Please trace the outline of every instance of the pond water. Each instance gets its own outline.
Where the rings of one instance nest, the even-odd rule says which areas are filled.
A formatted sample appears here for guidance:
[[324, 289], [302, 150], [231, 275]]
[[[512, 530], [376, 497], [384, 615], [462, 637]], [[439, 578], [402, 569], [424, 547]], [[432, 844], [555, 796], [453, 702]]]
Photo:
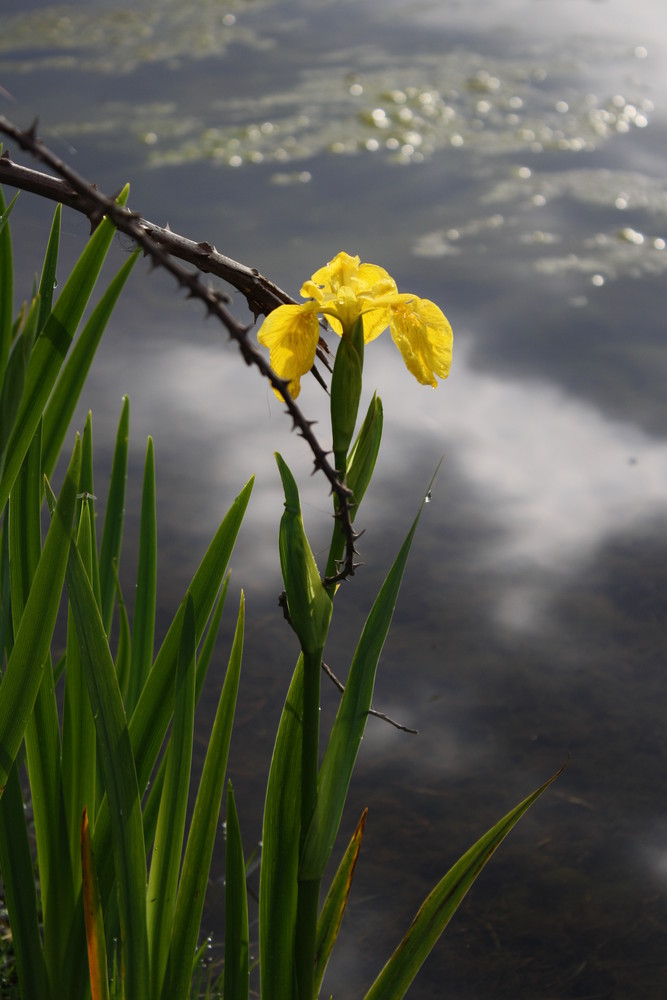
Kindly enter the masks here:
[[[43, 138], [109, 193], [131, 180], [131, 205], [147, 217], [256, 267], [294, 295], [310, 273], [343, 248], [386, 267], [402, 287], [439, 302], [455, 328], [452, 376], [435, 391], [414, 384], [387, 336], [366, 352], [367, 382], [385, 401], [385, 437], [374, 483], [360, 513], [364, 567], [339, 596], [339, 632], [326, 657], [342, 676], [366, 613], [443, 454], [445, 458], [423, 516], [375, 689], [375, 707], [420, 730], [414, 737], [370, 720], [341, 831], [347, 838], [366, 804], [370, 812], [353, 891], [322, 996], [362, 997], [430, 888], [473, 840], [570, 757], [566, 772], [500, 848], [425, 965], [409, 995], [427, 998], [663, 998], [667, 961], [667, 681], [667, 356], [664, 327], [667, 226], [667, 18], [658, 0], [490, 0], [486, 2], [186, 2], [182, 0], [50, 4], [28, 0], [17, 13], [0, 12], [0, 109], [22, 125], [39, 113]], [[156, 440], [159, 501], [161, 625], [165, 625], [222, 514], [250, 474], [258, 479], [234, 560], [232, 588], [246, 590], [249, 628], [231, 769], [248, 854], [261, 836], [261, 792], [295, 652], [275, 602], [280, 586], [276, 543], [282, 496], [271, 452], [280, 449], [302, 483], [307, 527], [316, 548], [327, 545], [327, 491], [273, 396], [196, 306], [182, 301], [166, 278], [139, 265], [98, 355], [77, 420], [92, 407], [103, 484], [122, 393], [131, 395], [132, 447], [127, 530], [134, 537], [145, 437]], [[14, 218], [19, 279], [26, 294], [47, 236], [51, 209], [23, 195]], [[216, 945], [222, 937], [221, 841], [205, 920]], [[62, 268], [81, 251], [86, 221], [66, 214]], [[326, 427], [324, 394], [306, 379], [300, 403]], [[338, 695], [325, 687], [323, 722], [330, 722]], [[208, 704], [220, 685], [226, 654], [222, 644]], [[131, 558], [122, 569], [127, 594], [134, 585]], [[211, 719], [204, 707], [200, 756]], [[128, 251], [119, 239], [114, 264]]]

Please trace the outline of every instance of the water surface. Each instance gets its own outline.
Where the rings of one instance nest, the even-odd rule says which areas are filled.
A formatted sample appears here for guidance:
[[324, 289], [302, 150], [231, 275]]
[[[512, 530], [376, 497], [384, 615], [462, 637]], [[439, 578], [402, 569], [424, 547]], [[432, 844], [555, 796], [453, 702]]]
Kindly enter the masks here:
[[[498, 852], [430, 958], [413, 988], [414, 997], [457, 998], [663, 997], [666, 967], [665, 638], [667, 464], [664, 321], [667, 218], [665, 175], [665, 17], [659, 4], [554, 0], [435, 3], [167, 2], [45, 4], [36, 0], [0, 17], [0, 83], [12, 97], [0, 97], [3, 112], [25, 124], [39, 111], [44, 137], [82, 172], [111, 192], [130, 179], [132, 207], [261, 270], [295, 294], [304, 278], [342, 248], [384, 265], [402, 286], [440, 303], [456, 335], [453, 374], [436, 392], [413, 383], [388, 337], [368, 348], [367, 380], [385, 400], [386, 430], [376, 481], [362, 508], [364, 568], [339, 597], [339, 623], [346, 622], [326, 656], [342, 676], [373, 597], [442, 455], [446, 456], [420, 528], [376, 686], [376, 706], [421, 731], [413, 738], [371, 719], [342, 826], [348, 837], [365, 805], [371, 809], [350, 905], [325, 987], [338, 998], [362, 997], [430, 888], [471, 841], [570, 756], [568, 770]], [[282, 499], [271, 452], [279, 448], [303, 483], [308, 528], [316, 548], [325, 549], [329, 527], [326, 492], [273, 396], [192, 303], [181, 302], [166, 277], [141, 273], [141, 264], [102, 346], [80, 412], [93, 407], [97, 446], [108, 456], [122, 393], [131, 395], [133, 452], [128, 510], [136, 509], [145, 436], [155, 436], [159, 494], [161, 618], [163, 628], [220, 517], [251, 473], [258, 481], [234, 561], [232, 589], [246, 588], [250, 627], [231, 768], [248, 853], [261, 836], [261, 792], [295, 651], [274, 604], [280, 585], [275, 542]], [[50, 210], [21, 196], [16, 256], [26, 292], [47, 234]], [[221, 843], [206, 919], [216, 942], [222, 937]], [[62, 241], [65, 261], [80, 252], [86, 222], [68, 214]], [[326, 402], [316, 384], [304, 384], [303, 407], [326, 427]], [[326, 688], [323, 721], [330, 720], [338, 695]], [[226, 655], [222, 647], [208, 702], [219, 687]], [[127, 593], [134, 587], [131, 558], [122, 569]], [[128, 250], [118, 240], [116, 265]]]

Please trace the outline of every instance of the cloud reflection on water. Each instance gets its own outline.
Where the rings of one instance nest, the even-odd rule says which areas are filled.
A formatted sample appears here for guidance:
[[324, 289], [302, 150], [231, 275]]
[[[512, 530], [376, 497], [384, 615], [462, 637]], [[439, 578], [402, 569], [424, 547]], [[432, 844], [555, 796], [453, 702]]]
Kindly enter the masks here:
[[[499, 591], [491, 614], [507, 627], [536, 628], [542, 599], [535, 581], [543, 574], [550, 585], [555, 574], [564, 582], [616, 533], [630, 533], [663, 512], [667, 490], [667, 442], [648, 435], [628, 421], [615, 420], [543, 379], [500, 378], [474, 370], [462, 336], [456, 346], [452, 376], [435, 391], [418, 386], [406, 373], [393, 347], [367, 353], [367, 371], [385, 402], [385, 429], [376, 494], [386, 494], [393, 480], [405, 480], [406, 466], [413, 481], [412, 504], [404, 514], [406, 523], [440, 454], [446, 455], [432, 504], [419, 530], [458, 531], [444, 513], [437, 513], [438, 501], [454, 474], [482, 507], [494, 530], [485, 533], [482, 550], [470, 554], [481, 567], [515, 576], [516, 583]], [[292, 433], [279, 405], [255, 377], [230, 354], [212, 355], [211, 347], [183, 345], [162, 353], [151, 365], [151, 380], [133, 393], [133, 422], [149, 426], [151, 414], [158, 415], [158, 453], [168, 467], [172, 455], [184, 453], [196, 426], [198, 455], [205, 451], [209, 457], [203, 470], [193, 455], [197, 510], [219, 511], [221, 496], [229, 495], [231, 469], [238, 486], [255, 472], [259, 478], [248, 516], [252, 542], [241, 541], [243, 574], [261, 579], [267, 552], [272, 552], [282, 499], [271, 453], [279, 448], [303, 483], [303, 504], [314, 535], [328, 523], [328, 501], [322, 480], [310, 476], [310, 457], [306, 446]], [[389, 513], [381, 499], [373, 505], [372, 495], [359, 517], [370, 534], [383, 532], [381, 519]], [[302, 401], [310, 417], [313, 401], [322, 407], [323, 394], [310, 391]], [[317, 414], [323, 435], [326, 429], [326, 411]]]

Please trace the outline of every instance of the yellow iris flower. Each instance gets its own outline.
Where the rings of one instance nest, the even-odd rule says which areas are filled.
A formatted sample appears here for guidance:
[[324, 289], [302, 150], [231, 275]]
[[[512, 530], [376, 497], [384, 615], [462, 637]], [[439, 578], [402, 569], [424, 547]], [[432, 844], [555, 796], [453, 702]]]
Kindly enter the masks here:
[[300, 305], [281, 305], [267, 316], [258, 334], [259, 342], [269, 349], [271, 366], [279, 376], [289, 381], [288, 389], [293, 399], [300, 392], [300, 378], [312, 368], [319, 337], [318, 313], [324, 314], [338, 335], [352, 328], [359, 316], [363, 316], [364, 342], [369, 343], [388, 327], [408, 369], [421, 384], [437, 386], [436, 376], [444, 379], [450, 371], [453, 337], [451, 327], [441, 310], [433, 303], [410, 294], [399, 293], [395, 282], [384, 269], [342, 252], [303, 284], [300, 294], [310, 300]]

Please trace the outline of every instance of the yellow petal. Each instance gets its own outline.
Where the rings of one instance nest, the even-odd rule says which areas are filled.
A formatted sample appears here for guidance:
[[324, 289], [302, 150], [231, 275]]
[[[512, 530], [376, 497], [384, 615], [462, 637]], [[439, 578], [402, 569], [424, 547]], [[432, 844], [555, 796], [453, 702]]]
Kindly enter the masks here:
[[407, 368], [421, 384], [437, 386], [436, 376], [440, 378], [446, 378], [450, 370], [452, 354], [453, 335], [450, 324], [440, 309], [433, 302], [403, 294], [397, 297], [390, 307], [391, 316], [390, 329], [392, 337], [402, 355]]
[[317, 315], [317, 303], [305, 303], [301, 305], [282, 305], [271, 312], [264, 321], [258, 333], [258, 341], [269, 349], [271, 366], [276, 374], [290, 382], [289, 391], [292, 398], [296, 398], [300, 390], [300, 377], [308, 372], [312, 367], [319, 338], [319, 323]]
[[318, 302], [321, 311], [325, 313], [335, 331], [340, 335], [343, 327], [351, 328], [359, 315], [364, 314], [364, 340], [368, 342], [378, 336], [388, 324], [388, 319], [379, 315], [366, 317], [375, 300], [396, 293], [396, 284], [389, 274], [376, 264], [360, 263], [360, 257], [341, 252], [332, 260], [313, 274], [311, 279], [305, 282], [301, 289], [301, 294]]

